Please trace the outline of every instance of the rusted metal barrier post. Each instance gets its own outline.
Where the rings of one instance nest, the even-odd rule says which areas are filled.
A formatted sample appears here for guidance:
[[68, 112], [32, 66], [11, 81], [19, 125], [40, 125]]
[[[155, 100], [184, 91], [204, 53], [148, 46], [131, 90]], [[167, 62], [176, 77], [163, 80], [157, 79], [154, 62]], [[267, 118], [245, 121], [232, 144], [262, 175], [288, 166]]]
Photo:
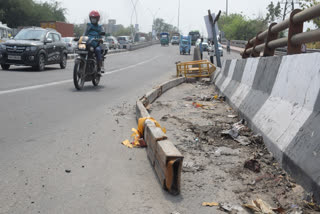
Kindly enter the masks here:
[[251, 55], [246, 53], [247, 49], [254, 47], [250, 44], [250, 40], [249, 38], [247, 45], [246, 43], [245, 49], [242, 55], [243, 60], [244, 59], [250, 57], [250, 56]]
[[268, 31], [267, 39], [266, 40], [266, 44], [264, 49], [264, 53], [263, 55], [264, 57], [269, 56], [274, 56], [275, 50], [276, 49], [272, 48], [268, 47], [269, 42], [277, 39], [278, 37], [278, 32], [274, 33], [272, 33], [271, 29], [273, 29], [271, 28], [277, 24], [278, 23], [273, 23], [271, 24], [270, 25]]
[[258, 32], [256, 36], [255, 39], [256, 37], [254, 44], [253, 49], [251, 53], [251, 57], [259, 57], [260, 55], [260, 51], [255, 49], [258, 45], [260, 45], [264, 43], [264, 40], [263, 39], [259, 39], [259, 34], [262, 33], [263, 32], [259, 32], [259, 33]]
[[301, 9], [296, 9], [291, 13], [290, 18], [289, 30], [288, 39], [288, 43], [287, 48], [288, 46], [287, 53], [289, 55], [296, 54], [300, 54], [301, 52], [301, 44], [299, 45], [295, 45], [291, 40], [294, 35], [298, 34], [303, 32], [303, 22], [294, 23], [293, 18], [296, 14], [302, 11]]

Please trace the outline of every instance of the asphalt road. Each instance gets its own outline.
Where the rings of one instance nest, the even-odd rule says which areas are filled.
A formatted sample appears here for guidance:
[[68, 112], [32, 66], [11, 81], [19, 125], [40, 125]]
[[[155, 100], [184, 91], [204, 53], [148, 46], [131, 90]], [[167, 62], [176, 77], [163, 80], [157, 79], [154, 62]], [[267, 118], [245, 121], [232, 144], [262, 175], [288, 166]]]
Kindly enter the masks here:
[[[25, 67], [14, 67], [8, 71], [0, 70], [0, 205], [0, 214], [7, 214], [50, 213], [54, 214], [111, 213], [164, 213], [173, 212], [179, 205], [179, 200], [161, 190], [154, 172], [149, 163], [144, 149], [128, 149], [120, 143], [131, 136], [131, 128], [136, 127], [135, 114], [135, 101], [153, 87], [175, 76], [175, 62], [191, 60], [192, 56], [179, 56], [178, 46], [162, 47], [157, 45], [146, 48], [131, 52], [117, 54], [108, 56], [105, 66], [107, 71], [103, 77], [98, 87], [93, 87], [91, 83], [86, 83], [84, 90], [79, 92], [74, 89], [72, 79], [73, 61], [69, 61], [66, 69], [62, 70], [58, 66], [48, 66], [44, 72], [35, 72]], [[239, 57], [239, 53], [233, 53], [223, 58], [230, 58]]]

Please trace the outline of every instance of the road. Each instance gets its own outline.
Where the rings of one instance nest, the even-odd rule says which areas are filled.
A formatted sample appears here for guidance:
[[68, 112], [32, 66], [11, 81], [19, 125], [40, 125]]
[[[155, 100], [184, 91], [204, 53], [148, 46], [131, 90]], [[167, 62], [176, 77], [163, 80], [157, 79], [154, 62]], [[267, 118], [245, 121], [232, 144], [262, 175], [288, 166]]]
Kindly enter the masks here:
[[[48, 66], [44, 72], [34, 72], [25, 67], [14, 67], [8, 71], [0, 70], [0, 149], [0, 214], [53, 213], [76, 214], [95, 213], [166, 213], [173, 212], [179, 205], [181, 198], [174, 197], [161, 190], [154, 172], [149, 163], [144, 149], [129, 149], [120, 144], [131, 135], [131, 128], [136, 127], [135, 114], [135, 101], [153, 87], [175, 76], [175, 62], [191, 60], [192, 56], [179, 56], [178, 46], [162, 47], [156, 45], [131, 52], [109, 55], [105, 66], [107, 71], [103, 77], [99, 87], [93, 87], [91, 83], [87, 83], [83, 91], [79, 92], [75, 90], [71, 79], [73, 66], [73, 61], [69, 61], [66, 69], [62, 70], [55, 66]], [[230, 58], [239, 57], [239, 53], [233, 53], [223, 58]]]

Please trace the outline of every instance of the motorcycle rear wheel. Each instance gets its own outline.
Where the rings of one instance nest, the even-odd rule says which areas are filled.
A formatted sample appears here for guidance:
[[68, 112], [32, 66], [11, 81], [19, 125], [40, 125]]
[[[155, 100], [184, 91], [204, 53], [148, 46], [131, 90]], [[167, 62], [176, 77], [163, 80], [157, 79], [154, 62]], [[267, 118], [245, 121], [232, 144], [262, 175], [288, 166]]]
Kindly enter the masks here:
[[81, 63], [80, 62], [76, 62], [78, 63], [75, 63], [74, 68], [73, 77], [74, 85], [77, 90], [82, 90], [83, 87], [85, 82], [85, 78], [83, 73], [82, 70], [83, 69]]

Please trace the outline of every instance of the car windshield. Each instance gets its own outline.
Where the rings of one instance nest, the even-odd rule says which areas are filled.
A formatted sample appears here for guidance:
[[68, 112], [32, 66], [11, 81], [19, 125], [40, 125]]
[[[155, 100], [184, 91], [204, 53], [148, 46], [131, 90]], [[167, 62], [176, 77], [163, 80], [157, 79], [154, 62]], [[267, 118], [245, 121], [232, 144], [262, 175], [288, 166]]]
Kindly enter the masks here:
[[42, 30], [27, 29], [23, 29], [25, 30], [22, 30], [16, 35], [14, 39], [19, 40], [34, 40], [39, 41], [43, 40], [44, 37], [46, 33], [46, 31]]
[[73, 41], [72, 40], [71, 38], [63, 38], [63, 41], [68, 43], [69, 42]]
[[127, 40], [126, 39], [125, 37], [119, 37], [118, 40], [123, 41]]

